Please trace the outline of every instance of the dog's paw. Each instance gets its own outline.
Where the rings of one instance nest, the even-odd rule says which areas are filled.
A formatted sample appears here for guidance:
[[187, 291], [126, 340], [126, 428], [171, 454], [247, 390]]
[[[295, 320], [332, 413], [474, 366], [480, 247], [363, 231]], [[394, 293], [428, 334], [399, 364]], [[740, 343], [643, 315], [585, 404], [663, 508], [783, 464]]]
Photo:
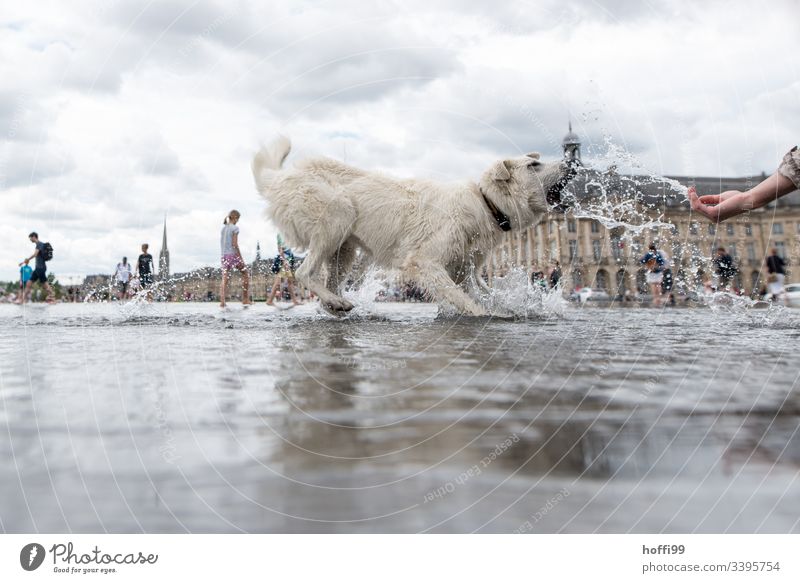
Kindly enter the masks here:
[[481, 317], [490, 315], [486, 309], [481, 306], [476, 304], [475, 306], [470, 306], [466, 313], [468, 315]]
[[352, 303], [342, 298], [332, 298], [322, 303], [323, 308], [328, 312], [334, 315], [343, 315], [352, 310], [355, 307]]

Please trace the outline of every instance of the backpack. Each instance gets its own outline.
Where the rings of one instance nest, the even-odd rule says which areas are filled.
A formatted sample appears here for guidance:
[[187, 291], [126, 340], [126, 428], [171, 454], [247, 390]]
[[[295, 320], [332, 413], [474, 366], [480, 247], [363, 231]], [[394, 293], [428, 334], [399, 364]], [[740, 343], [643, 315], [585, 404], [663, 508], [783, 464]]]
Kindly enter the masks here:
[[49, 242], [45, 242], [41, 252], [43, 260], [47, 262], [48, 261], [52, 260], [53, 256], [53, 247]]
[[[280, 255], [276, 255], [273, 260], [271, 267], [271, 271], [273, 274], [277, 274], [281, 272], [282, 266], [282, 261]], [[295, 268], [295, 258], [291, 250], [284, 250], [284, 256], [288, 264], [290, 271], [294, 272]]]

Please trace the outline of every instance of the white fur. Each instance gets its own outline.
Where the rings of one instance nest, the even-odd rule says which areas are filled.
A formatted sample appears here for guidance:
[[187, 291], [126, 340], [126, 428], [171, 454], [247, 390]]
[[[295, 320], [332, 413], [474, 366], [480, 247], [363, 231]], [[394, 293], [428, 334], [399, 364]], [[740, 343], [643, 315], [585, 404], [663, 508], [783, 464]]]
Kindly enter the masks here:
[[432, 299], [448, 301], [464, 314], [483, 315], [487, 312], [469, 297], [462, 287], [468, 276], [479, 274], [475, 281], [485, 286], [479, 275], [484, 260], [500, 240], [502, 233], [481, 195], [481, 191], [510, 218], [513, 230], [521, 230], [544, 218], [548, 209], [545, 192], [567, 172], [564, 164], [539, 162], [538, 152], [497, 162], [476, 182], [445, 184], [428, 180], [392, 178], [378, 173], [360, 170], [331, 159], [317, 158], [300, 161], [293, 169], [280, 169], [292, 146], [287, 138], [281, 137], [254, 157], [252, 168], [258, 190], [268, 203], [268, 214], [292, 247], [310, 252], [297, 274], [298, 278], [318, 296], [324, 307], [333, 312], [345, 312], [354, 306], [339, 295], [341, 283], [345, 280], [359, 248], [366, 261], [387, 268], [399, 269], [407, 279], [416, 282]]

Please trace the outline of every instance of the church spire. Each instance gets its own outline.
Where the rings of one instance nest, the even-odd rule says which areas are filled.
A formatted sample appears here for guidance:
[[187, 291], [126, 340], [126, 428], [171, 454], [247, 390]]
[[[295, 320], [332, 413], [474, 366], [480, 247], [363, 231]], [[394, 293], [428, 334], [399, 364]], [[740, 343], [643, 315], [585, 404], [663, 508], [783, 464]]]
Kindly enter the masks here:
[[162, 243], [162, 247], [159, 256], [159, 276], [161, 280], [165, 280], [169, 278], [170, 270], [170, 257], [167, 242], [167, 231], [166, 216], [165, 214], [164, 221]]

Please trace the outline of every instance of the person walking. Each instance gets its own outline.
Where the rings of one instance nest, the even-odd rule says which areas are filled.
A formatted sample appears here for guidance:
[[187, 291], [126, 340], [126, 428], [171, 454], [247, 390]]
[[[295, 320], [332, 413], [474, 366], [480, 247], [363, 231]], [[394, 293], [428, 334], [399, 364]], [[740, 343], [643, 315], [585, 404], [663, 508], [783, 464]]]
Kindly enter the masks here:
[[25, 288], [27, 283], [32, 277], [33, 269], [27, 264], [25, 264], [20, 267], [20, 284], [19, 295], [17, 298], [13, 298], [17, 301], [24, 296], [25, 292]]
[[127, 262], [127, 257], [123, 257], [122, 262], [117, 264], [114, 276], [118, 284], [118, 299], [122, 300], [127, 298], [129, 284], [132, 274], [132, 266]]
[[671, 305], [675, 305], [675, 298], [672, 291], [674, 283], [674, 276], [671, 267], [671, 260], [668, 254], [661, 248], [658, 252], [661, 254], [663, 263], [662, 267], [663, 275], [661, 286], [661, 291], [666, 303], [667, 302]]
[[249, 296], [249, 273], [238, 246], [238, 238], [240, 230], [237, 224], [241, 215], [236, 209], [230, 211], [224, 220], [220, 238], [221, 254], [222, 280], [220, 294], [220, 307], [225, 309], [226, 305], [227, 288], [231, 271], [235, 269], [241, 271], [242, 283], [242, 305], [247, 308], [251, 303]]
[[152, 301], [152, 293], [151, 289], [154, 279], [154, 264], [152, 255], [148, 253], [149, 245], [145, 242], [141, 247], [142, 252], [139, 256], [137, 260], [136, 272], [134, 277], [139, 280], [139, 285], [142, 290], [147, 292], [147, 297], [148, 301]]
[[292, 301], [293, 305], [299, 305], [296, 295], [297, 295], [294, 283], [294, 257], [291, 251], [284, 246], [279, 235], [278, 242], [278, 254], [273, 261], [273, 265], [272, 270], [275, 275], [274, 282], [269, 296], [267, 300], [267, 305], [273, 305], [273, 300], [280, 290], [282, 296], [283, 283], [285, 282]]
[[687, 193], [692, 209], [713, 222], [722, 222], [729, 218], [761, 207], [800, 188], [800, 149], [795, 145], [784, 157], [776, 172], [748, 191], [727, 191], [719, 194], [698, 196], [695, 187], [690, 187]]
[[766, 262], [768, 273], [768, 284], [769, 292], [774, 298], [778, 298], [784, 291], [785, 275], [785, 262], [778, 252], [777, 248], [773, 248], [769, 257], [767, 257]]
[[648, 252], [639, 260], [647, 268], [646, 281], [650, 288], [652, 299], [652, 305], [656, 306], [660, 305], [662, 296], [661, 291], [663, 279], [663, 270], [664, 262], [663, 255], [659, 252], [655, 243], [650, 243]]
[[773, 248], [769, 257], [767, 257], [766, 262], [767, 268], [770, 275], [774, 274], [776, 283], [779, 284], [779, 288], [783, 288], [785, 281], [785, 261], [778, 253], [777, 248]]
[[19, 263], [19, 266], [28, 265], [31, 259], [35, 259], [35, 267], [30, 277], [27, 281], [18, 303], [22, 304], [30, 293], [31, 288], [33, 283], [38, 283], [43, 286], [47, 294], [46, 299], [47, 303], [55, 303], [55, 298], [54, 293], [47, 279], [46, 266], [46, 261], [50, 259], [48, 256], [51, 252], [49, 245], [40, 241], [37, 232], [31, 232], [28, 239], [35, 245], [35, 249], [32, 255]]
[[549, 278], [551, 288], [556, 288], [558, 285], [562, 276], [562, 273], [559, 261], [558, 260], [554, 260], [552, 269], [551, 270]]
[[726, 291], [730, 291], [730, 284], [737, 271], [733, 259], [726, 251], [724, 247], [718, 247], [716, 256], [713, 261], [716, 268], [719, 283], [718, 288]]

